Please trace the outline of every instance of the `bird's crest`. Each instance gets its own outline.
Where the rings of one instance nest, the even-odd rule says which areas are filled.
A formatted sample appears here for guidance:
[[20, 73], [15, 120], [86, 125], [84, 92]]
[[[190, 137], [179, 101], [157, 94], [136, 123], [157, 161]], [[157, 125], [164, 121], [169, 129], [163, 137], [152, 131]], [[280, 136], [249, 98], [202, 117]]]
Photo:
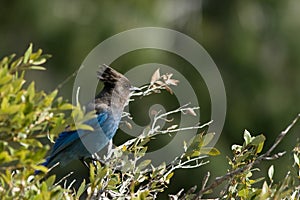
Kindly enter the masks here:
[[97, 72], [97, 76], [99, 79], [100, 80], [104, 82], [104, 83], [108, 83], [113, 84], [118, 81], [121, 77], [125, 77], [124, 76], [115, 70], [108, 66], [104, 64], [103, 64]]

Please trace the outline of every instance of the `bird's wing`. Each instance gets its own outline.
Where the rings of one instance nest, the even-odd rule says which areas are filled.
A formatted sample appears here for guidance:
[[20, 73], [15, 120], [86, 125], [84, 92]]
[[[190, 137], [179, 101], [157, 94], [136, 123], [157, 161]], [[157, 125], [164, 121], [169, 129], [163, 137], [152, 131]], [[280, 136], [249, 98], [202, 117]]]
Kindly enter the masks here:
[[[88, 131], [81, 131], [79, 132], [76, 130], [72, 131], [66, 131], [62, 132], [56, 140], [50, 155], [50, 159], [60, 152], [64, 149], [73, 144], [76, 140], [85, 135], [88, 134]], [[93, 127], [96, 127], [97, 123], [101, 126], [107, 119], [108, 117], [108, 113], [106, 112], [104, 112], [97, 115], [97, 122], [95, 118], [87, 122], [87, 124]]]

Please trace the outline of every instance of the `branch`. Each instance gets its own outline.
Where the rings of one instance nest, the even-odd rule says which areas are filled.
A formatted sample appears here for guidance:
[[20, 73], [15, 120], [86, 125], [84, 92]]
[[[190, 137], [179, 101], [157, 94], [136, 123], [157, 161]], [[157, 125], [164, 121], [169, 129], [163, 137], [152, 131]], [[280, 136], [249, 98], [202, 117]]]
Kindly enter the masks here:
[[[210, 162], [208, 161], [202, 161], [202, 159], [209, 157], [205, 155], [203, 156], [201, 156], [190, 159], [182, 162], [181, 160], [178, 161], [180, 162], [175, 165], [172, 165], [170, 170], [166, 173], [165, 174], [164, 176], [166, 177], [172, 172], [177, 169], [188, 169], [197, 168], [206, 164]], [[195, 162], [195, 164], [190, 164], [194, 162]]]
[[279, 134], [271, 148], [264, 154], [261, 156], [267, 155], [265, 156], [269, 156], [271, 153], [278, 145], [290, 130], [297, 122], [298, 121], [300, 117], [300, 112], [298, 115], [288, 127], [283, 131]]
[[175, 132], [184, 131], [196, 129], [201, 129], [210, 125], [210, 123], [211, 125], [213, 121], [212, 120], [204, 124], [200, 125], [193, 126], [189, 127], [180, 128], [176, 129], [171, 129], [161, 130], [157, 130], [155, 131], [159, 134], [153, 134], [150, 136], [161, 134], [171, 133]]

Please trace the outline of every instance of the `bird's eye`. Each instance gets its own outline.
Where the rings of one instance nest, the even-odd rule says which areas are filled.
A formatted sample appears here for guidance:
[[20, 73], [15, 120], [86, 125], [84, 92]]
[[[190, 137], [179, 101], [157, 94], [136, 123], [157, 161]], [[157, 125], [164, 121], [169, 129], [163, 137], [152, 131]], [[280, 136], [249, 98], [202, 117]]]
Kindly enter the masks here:
[[130, 88], [130, 84], [125, 84], [125, 88]]

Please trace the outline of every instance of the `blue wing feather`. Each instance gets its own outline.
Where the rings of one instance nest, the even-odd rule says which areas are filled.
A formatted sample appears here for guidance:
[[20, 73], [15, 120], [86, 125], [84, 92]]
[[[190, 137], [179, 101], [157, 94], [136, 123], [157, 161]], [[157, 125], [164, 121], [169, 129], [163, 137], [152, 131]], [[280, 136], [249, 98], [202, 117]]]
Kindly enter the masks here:
[[[79, 131], [76, 130], [72, 131], [66, 131], [62, 132], [56, 140], [51, 152], [50, 156], [46, 161], [43, 165], [46, 166], [54, 156], [67, 147], [71, 145], [78, 139], [88, 133], [87, 131]], [[97, 126], [97, 122], [101, 127], [105, 121], [106, 121], [108, 117], [108, 113], [106, 112], [104, 112], [97, 115], [97, 118], [94, 118], [86, 122], [86, 124], [91, 125], [89, 126], [95, 127]]]

